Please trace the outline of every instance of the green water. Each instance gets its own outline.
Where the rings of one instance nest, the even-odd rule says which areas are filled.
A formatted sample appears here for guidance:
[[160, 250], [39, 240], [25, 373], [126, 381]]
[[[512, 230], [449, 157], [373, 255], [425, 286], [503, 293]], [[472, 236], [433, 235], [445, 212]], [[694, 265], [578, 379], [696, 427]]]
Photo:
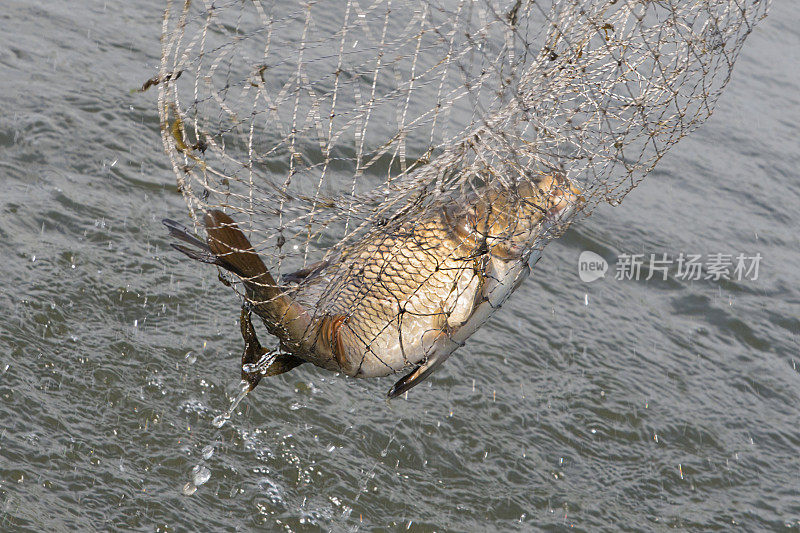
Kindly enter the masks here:
[[[800, 148], [796, 135], [800, 121], [800, 16], [789, 2], [778, 2], [747, 42], [729, 88], [709, 123], [676, 147], [651, 177], [618, 208], [604, 207], [548, 247], [533, 276], [492, 321], [430, 379], [399, 401], [383, 400], [393, 380], [351, 380], [307, 366], [260, 384], [221, 430], [211, 425], [236, 393], [241, 342], [236, 299], [209, 268], [189, 262], [171, 250], [160, 218], [186, 219], [186, 210], [161, 147], [154, 92], [129, 93], [157, 70], [162, 1], [42, 3], [8, 0], [0, 16], [0, 310], [0, 530], [75, 531], [120, 529], [149, 531], [274, 530], [309, 531], [661, 530], [672, 529], [757, 531], [800, 528], [800, 310], [798, 225]], [[615, 280], [614, 263], [621, 253], [666, 254], [762, 254], [757, 281]], [[578, 255], [593, 250], [612, 264], [605, 279], [586, 284], [578, 278]], [[183, 494], [186, 482], [207, 478], [190, 497]]]

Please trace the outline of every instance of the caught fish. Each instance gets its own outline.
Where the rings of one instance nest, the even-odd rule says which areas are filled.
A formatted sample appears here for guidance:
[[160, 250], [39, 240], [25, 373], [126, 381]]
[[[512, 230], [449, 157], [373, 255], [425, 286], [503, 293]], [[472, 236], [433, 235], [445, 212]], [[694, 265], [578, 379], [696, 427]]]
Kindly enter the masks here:
[[[194, 259], [221, 267], [242, 279], [247, 305], [241, 316], [242, 334], [245, 341], [242, 375], [252, 390], [263, 376], [278, 375], [306, 362], [351, 376], [365, 378], [407, 372], [389, 391], [388, 397], [399, 396], [428, 377], [490, 317], [529, 274], [532, 265], [539, 259], [544, 242], [566, 226], [572, 214], [584, 204], [580, 192], [564, 176], [543, 173], [535, 183], [524, 182], [512, 188], [490, 188], [468, 195], [465, 202], [436, 204], [417, 220], [406, 217], [365, 235], [331, 259], [275, 280], [258, 254], [232, 218], [219, 210], [208, 211], [203, 218], [208, 239], [201, 241], [175, 221], [163, 220], [173, 235], [191, 246], [172, 244], [177, 250]], [[280, 350], [271, 357], [258, 341], [250, 317], [250, 309], [261, 318], [269, 332], [280, 340]]]

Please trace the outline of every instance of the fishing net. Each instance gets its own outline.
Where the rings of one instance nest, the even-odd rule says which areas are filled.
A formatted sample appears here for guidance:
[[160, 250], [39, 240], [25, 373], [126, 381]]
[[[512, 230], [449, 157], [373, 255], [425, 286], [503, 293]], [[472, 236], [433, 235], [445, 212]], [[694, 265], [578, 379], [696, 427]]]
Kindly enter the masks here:
[[[338, 2], [269, 3], [258, 0], [168, 2], [163, 22], [161, 71], [149, 84], [158, 84], [163, 142], [195, 225], [202, 228], [203, 213], [218, 209], [230, 214], [287, 292], [309, 276], [318, 278], [316, 290], [295, 296], [315, 316], [354, 316], [360, 307], [388, 301], [375, 318], [402, 330], [402, 315], [415, 313], [410, 303], [441, 270], [452, 269], [439, 310], [423, 312], [445, 314], [441, 329], [451, 336], [461, 322], [451, 320], [460, 297], [485, 282], [487, 255], [504, 255], [505, 262], [528, 262], [575, 218], [588, 215], [599, 203], [617, 204], [643, 179], [670, 147], [710, 116], [747, 35], [768, 10], [768, 0], [342, 0]], [[541, 198], [543, 177], [555, 188], [575, 192], [575, 204], [555, 223], [546, 224], [548, 204]], [[456, 246], [441, 245], [450, 224], [467, 226]], [[375, 335], [350, 324], [365, 351], [375, 351]], [[386, 280], [413, 279], [417, 289], [398, 289]], [[414, 254], [432, 255], [433, 267], [425, 268]]]

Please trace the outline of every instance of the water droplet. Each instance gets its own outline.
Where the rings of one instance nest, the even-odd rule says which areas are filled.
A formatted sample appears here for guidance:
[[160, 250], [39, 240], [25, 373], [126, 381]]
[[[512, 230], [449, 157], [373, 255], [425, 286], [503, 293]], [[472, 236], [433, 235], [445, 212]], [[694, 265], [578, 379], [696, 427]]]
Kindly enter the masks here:
[[206, 445], [202, 450], [202, 457], [207, 460], [211, 458], [213, 456], [214, 452], [214, 446], [212, 445]]
[[196, 492], [197, 488], [196, 484], [195, 486], [191, 481], [185, 484], [182, 491], [184, 495], [189, 496], [190, 496]]
[[223, 427], [225, 423], [229, 420], [229, 416], [226, 416], [228, 415], [224, 413], [215, 417], [212, 421], [212, 425], [217, 428], [219, 428]]
[[197, 355], [192, 351], [190, 351], [185, 354], [185, 359], [188, 364], [194, 364], [197, 359]]
[[210, 470], [206, 466], [198, 465], [193, 468], [193, 482], [195, 486], [200, 486], [207, 482], [210, 478], [211, 474]]
[[226, 412], [215, 417], [212, 421], [212, 425], [218, 428], [220, 428], [229, 420], [235, 409], [248, 393], [250, 389], [248, 382], [241, 380], [238, 385], [238, 391], [237, 396], [233, 399], [229, 408]]

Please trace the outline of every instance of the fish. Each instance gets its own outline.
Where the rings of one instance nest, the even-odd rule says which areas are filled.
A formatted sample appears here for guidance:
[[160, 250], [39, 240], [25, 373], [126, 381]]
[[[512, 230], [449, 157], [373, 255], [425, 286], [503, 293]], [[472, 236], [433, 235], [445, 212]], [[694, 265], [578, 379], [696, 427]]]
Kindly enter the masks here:
[[[512, 186], [487, 186], [469, 193], [460, 201], [438, 201], [417, 216], [405, 216], [376, 228], [327, 259], [276, 280], [235, 221], [221, 210], [210, 210], [203, 215], [207, 239], [202, 241], [179, 223], [166, 218], [163, 222], [172, 235], [185, 244], [172, 243], [173, 247], [190, 258], [222, 268], [237, 276], [243, 284], [245, 301], [240, 320], [245, 349], [242, 359], [242, 376], [252, 390], [263, 377], [285, 373], [306, 362], [353, 377], [368, 378], [405, 373], [387, 392], [390, 399], [405, 393], [432, 374], [496, 311], [528, 276], [546, 242], [564, 229], [585, 202], [580, 190], [559, 173], [543, 173], [534, 180], [524, 180]], [[251, 322], [252, 312], [261, 318], [268, 332], [279, 340], [279, 350], [271, 355], [260, 345]]]

